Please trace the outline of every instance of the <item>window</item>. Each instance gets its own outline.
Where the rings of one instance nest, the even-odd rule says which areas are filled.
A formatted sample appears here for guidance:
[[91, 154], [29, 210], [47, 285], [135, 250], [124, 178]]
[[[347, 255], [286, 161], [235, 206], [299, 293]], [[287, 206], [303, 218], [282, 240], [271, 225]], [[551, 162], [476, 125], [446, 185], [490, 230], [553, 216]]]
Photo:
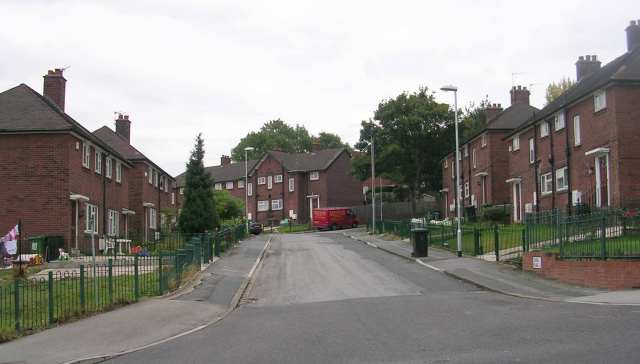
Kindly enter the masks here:
[[473, 168], [475, 169], [477, 165], [476, 164], [476, 151], [474, 147], [472, 150], [472, 160]]
[[225, 185], [225, 189], [230, 190], [232, 190], [234, 186], [234, 182], [232, 181], [227, 181]]
[[182, 195], [184, 195], [184, 187], [181, 187], [179, 190], [179, 194]]
[[261, 212], [268, 211], [269, 207], [269, 201], [267, 200], [261, 200], [263, 201], [258, 201], [257, 210], [259, 212]]
[[553, 188], [552, 176], [550, 172], [545, 174], [541, 175], [541, 191], [542, 195], [551, 193]]
[[557, 169], [556, 172], [556, 190], [558, 191], [562, 191], [567, 190], [568, 186], [568, 171], [567, 167], [562, 167], [564, 168]]
[[272, 189], [273, 185], [273, 175], [272, 177], [271, 175], [267, 177], [267, 187], [268, 189]]
[[486, 147], [487, 143], [486, 133], [484, 133], [483, 135], [482, 133], [481, 140], [481, 147]]
[[100, 151], [96, 150], [95, 155], [95, 172], [99, 174], [102, 172], [102, 165], [101, 167], [102, 156]]
[[554, 122], [555, 124], [555, 130], [557, 131], [562, 129], [565, 128], [565, 116], [564, 111], [559, 111], [559, 112], [555, 114]]
[[149, 180], [148, 179], [149, 184], [153, 184], [153, 170], [151, 166], [149, 166], [148, 174]]
[[247, 185], [247, 194], [248, 196], [252, 196], [252, 184], [250, 181]]
[[169, 178], [166, 176], [165, 175], [164, 182], [165, 182], [164, 185], [164, 191], [168, 193], [169, 192], [168, 190], [169, 182]]
[[466, 143], [463, 147], [463, 151], [464, 157], [468, 157], [469, 155], [468, 145]]
[[120, 183], [122, 180], [122, 164], [118, 161], [116, 161], [116, 173], [115, 171], [116, 177], [115, 175], [116, 182]]
[[529, 138], [529, 160], [530, 164], [533, 164], [535, 161], [535, 143], [534, 138]]
[[457, 169], [453, 167], [455, 167], [455, 164], [452, 160], [451, 176], [453, 179], [455, 176], [455, 169]]
[[277, 200], [272, 200], [271, 203], [272, 210], [282, 210], [283, 206], [282, 205], [282, 199], [275, 199]]
[[110, 179], [112, 178], [112, 158], [108, 157], [105, 160], [105, 176]]
[[108, 210], [108, 216], [107, 235], [112, 236], [110, 237], [115, 237], [119, 235], [119, 224], [120, 216], [119, 212], [112, 210]]
[[160, 229], [162, 229], [165, 225], [166, 227], [166, 214], [162, 213], [160, 213]]
[[469, 186], [469, 182], [465, 182], [464, 185], [464, 196], [468, 198], [470, 193]]
[[258, 183], [258, 185], [262, 185], [266, 184], [266, 177], [258, 177], [257, 185]]
[[542, 122], [540, 125], [540, 139], [549, 135], [549, 124], [546, 122]]
[[314, 180], [319, 180], [319, 172], [317, 171], [311, 171], [309, 175], [309, 179], [313, 181]]
[[513, 151], [516, 151], [520, 149], [520, 136], [521, 135], [517, 134], [513, 137], [512, 143], [512, 147]]
[[174, 205], [175, 205], [175, 192], [172, 192], [171, 195], [171, 204]]
[[156, 229], [156, 221], [157, 223], [156, 210], [153, 208], [149, 208], [149, 228], [154, 229]]
[[90, 149], [90, 145], [86, 143], [83, 143], [83, 156], [82, 163], [83, 167], [90, 168], [90, 157], [91, 153]]
[[581, 140], [580, 121], [580, 117], [579, 115], [575, 115], [573, 119], [574, 133], [574, 145], [577, 146], [581, 145]]
[[153, 173], [153, 183], [154, 187], [158, 187], [158, 184], [159, 176], [158, 172], [154, 170]]
[[443, 166], [445, 169], [448, 168], [448, 158], [445, 158], [443, 162]]
[[214, 185], [214, 189], [217, 190], [222, 190], [222, 184], [220, 183], [215, 183]]
[[294, 192], [295, 188], [295, 178], [291, 177], [290, 177], [288, 181], [288, 186], [289, 192]]
[[88, 204], [88, 203], [84, 206], [86, 206], [86, 211], [85, 215], [86, 223], [86, 232], [92, 233], [90, 232], [97, 233], [98, 231], [98, 212], [97, 207], [96, 205]]
[[283, 181], [283, 176], [281, 175], [275, 175], [274, 178], [274, 182], [277, 183], [282, 183]]
[[594, 95], [594, 112], [597, 112], [602, 110], [606, 108], [606, 92], [603, 90], [595, 92]]
[[244, 189], [245, 185], [245, 181], [242, 179], [238, 180], [237, 181], [237, 188], [240, 189]]

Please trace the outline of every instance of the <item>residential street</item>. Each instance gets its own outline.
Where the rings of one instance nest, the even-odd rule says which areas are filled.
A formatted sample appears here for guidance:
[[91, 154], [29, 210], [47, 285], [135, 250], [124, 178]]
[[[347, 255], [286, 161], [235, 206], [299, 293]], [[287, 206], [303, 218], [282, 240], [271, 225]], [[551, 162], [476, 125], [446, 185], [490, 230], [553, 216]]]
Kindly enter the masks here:
[[150, 348], [112, 359], [112, 363], [460, 363], [503, 363], [524, 362], [567, 363], [638, 362], [640, 352], [639, 307], [609, 306], [554, 302], [517, 298], [486, 291], [415, 263], [368, 246], [337, 233], [275, 235], [242, 307], [219, 322], [202, 330]]

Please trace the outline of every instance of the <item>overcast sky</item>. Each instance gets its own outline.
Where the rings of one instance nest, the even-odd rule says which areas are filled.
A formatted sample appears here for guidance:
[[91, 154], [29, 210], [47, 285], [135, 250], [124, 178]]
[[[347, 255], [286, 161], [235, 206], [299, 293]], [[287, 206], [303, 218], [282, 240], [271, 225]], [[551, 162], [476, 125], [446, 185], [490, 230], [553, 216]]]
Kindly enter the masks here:
[[[43, 76], [49, 68], [71, 66], [65, 73], [67, 80], [66, 112], [91, 130], [113, 123], [115, 111], [128, 112], [132, 121], [132, 144], [170, 173], [181, 174], [198, 131], [205, 136], [207, 165], [218, 164], [220, 155], [227, 154], [247, 132], [258, 129], [265, 121], [277, 118], [304, 125], [311, 133], [334, 132], [351, 144], [358, 140], [360, 120], [370, 118], [381, 100], [425, 86], [436, 90], [445, 83], [458, 85], [460, 107], [488, 96], [490, 101], [508, 106], [511, 83], [531, 87], [533, 106], [542, 106], [546, 84], [564, 77], [575, 78], [575, 61], [579, 55], [596, 54], [606, 63], [626, 51], [625, 28], [631, 19], [640, 19], [638, 1], [397, 1], [214, 1], [114, 0], [108, 1], [72, 0], [1, 0], [0, 5], [0, 47], [0, 91], [24, 82], [41, 93]], [[438, 100], [452, 103], [452, 95], [437, 93]]]

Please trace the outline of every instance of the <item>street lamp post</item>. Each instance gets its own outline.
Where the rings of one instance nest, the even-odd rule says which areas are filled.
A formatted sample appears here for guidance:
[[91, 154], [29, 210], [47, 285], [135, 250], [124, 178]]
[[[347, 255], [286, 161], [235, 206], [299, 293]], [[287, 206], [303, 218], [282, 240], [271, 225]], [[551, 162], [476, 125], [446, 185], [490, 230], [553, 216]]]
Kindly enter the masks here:
[[244, 148], [245, 154], [245, 208], [246, 232], [248, 235], [249, 231], [249, 222], [248, 215], [249, 217], [248, 206], [248, 151], [252, 151], [256, 148], [250, 147], [246, 147]]
[[454, 93], [454, 103], [455, 125], [456, 164], [456, 178], [455, 182], [456, 186], [456, 198], [457, 220], [457, 256], [462, 257], [462, 240], [461, 221], [462, 217], [461, 208], [461, 199], [460, 176], [460, 151], [459, 140], [458, 121], [457, 98], [457, 86], [448, 85], [441, 87], [442, 91]]
[[372, 233], [375, 234], [376, 211], [375, 208], [375, 154], [374, 141], [374, 137], [372, 134], [370, 147], [371, 149], [371, 171], [372, 203]]

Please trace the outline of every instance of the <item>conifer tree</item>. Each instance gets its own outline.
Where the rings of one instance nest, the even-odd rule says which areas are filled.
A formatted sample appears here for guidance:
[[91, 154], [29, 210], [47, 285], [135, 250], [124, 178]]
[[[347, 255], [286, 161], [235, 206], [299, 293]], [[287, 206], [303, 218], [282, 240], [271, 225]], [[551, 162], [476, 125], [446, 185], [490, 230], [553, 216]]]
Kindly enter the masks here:
[[216, 211], [211, 179], [204, 169], [204, 142], [200, 133], [196, 138], [195, 146], [187, 165], [185, 180], [183, 206], [179, 218], [179, 228], [182, 233], [189, 234], [202, 233], [208, 230], [211, 230], [218, 225], [218, 217]]

